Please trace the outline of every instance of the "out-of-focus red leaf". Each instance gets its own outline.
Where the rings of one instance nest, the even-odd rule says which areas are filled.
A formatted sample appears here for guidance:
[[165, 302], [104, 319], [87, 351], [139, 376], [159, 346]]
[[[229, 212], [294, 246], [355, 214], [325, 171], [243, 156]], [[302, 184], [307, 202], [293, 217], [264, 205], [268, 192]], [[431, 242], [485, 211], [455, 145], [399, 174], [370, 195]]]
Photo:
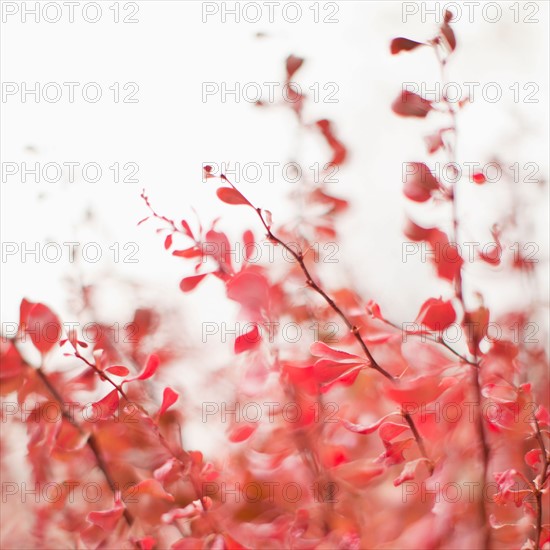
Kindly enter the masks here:
[[407, 165], [413, 169], [411, 173], [407, 168], [406, 178], [404, 184], [404, 193], [407, 198], [416, 202], [424, 202], [430, 199], [433, 192], [439, 189], [440, 185], [437, 179], [435, 178], [426, 164], [414, 162]]
[[207, 165], [203, 167], [203, 174], [204, 178], [208, 179], [209, 178], [214, 178], [215, 176], [212, 172], [213, 169], [211, 165]]
[[404, 424], [400, 424], [393, 422], [387, 422], [380, 426], [379, 435], [382, 441], [390, 441], [408, 429], [409, 429], [409, 426]]
[[29, 334], [34, 345], [43, 355], [50, 351], [60, 339], [62, 330], [61, 324], [58, 318], [48, 307], [41, 303], [37, 303], [32, 306], [28, 312], [26, 323], [26, 330]]
[[369, 363], [368, 359], [343, 351], [332, 348], [323, 342], [318, 341], [310, 345], [310, 352], [313, 356], [331, 359], [331, 360], [341, 362], [345, 361], [359, 363]]
[[160, 363], [159, 357], [155, 354], [151, 354], [147, 359], [145, 367], [142, 372], [138, 375], [137, 380], [145, 380], [153, 376], [158, 368]]
[[198, 246], [193, 246], [191, 247], [186, 249], [180, 250], [174, 250], [172, 253], [173, 256], [180, 257], [189, 258], [198, 257], [202, 256], [202, 252]]
[[486, 182], [486, 178], [483, 173], [474, 173], [472, 176], [472, 181], [477, 184], [480, 185], [485, 183]]
[[228, 281], [226, 287], [228, 299], [236, 301], [246, 308], [253, 311], [259, 311], [267, 308], [269, 303], [269, 284], [265, 277], [257, 272], [245, 270], [238, 273]]
[[538, 468], [538, 464], [542, 463], [542, 453], [541, 449], [533, 449], [525, 454], [525, 461], [529, 466], [535, 470]]
[[147, 494], [170, 502], [174, 502], [174, 496], [166, 491], [163, 486], [159, 481], [155, 479], [150, 478], [142, 481], [135, 486], [135, 491], [139, 494]]
[[286, 64], [287, 80], [288, 81], [292, 78], [296, 71], [300, 69], [304, 61], [304, 59], [298, 57], [293, 55], [289, 55], [286, 60]]
[[312, 364], [304, 365], [299, 365], [287, 362], [283, 363], [283, 376], [295, 386], [301, 389], [305, 392], [311, 395], [317, 394], [317, 384], [314, 375], [314, 369]]
[[157, 415], [161, 416], [170, 407], [176, 402], [180, 395], [169, 387], [164, 388], [162, 404]]
[[316, 381], [321, 385], [327, 385], [339, 380], [339, 381], [351, 384], [355, 380], [359, 373], [359, 371], [365, 367], [365, 363], [355, 363], [337, 362], [325, 359], [319, 359], [314, 365], [314, 373]]
[[99, 401], [92, 404], [92, 408], [97, 411], [98, 417], [103, 420], [111, 417], [118, 409], [119, 404], [120, 400], [118, 390], [115, 389]]
[[441, 331], [451, 325], [456, 319], [456, 313], [450, 300], [448, 301], [444, 301], [440, 298], [429, 298], [422, 306], [415, 322], [425, 326], [431, 330]]
[[432, 103], [415, 93], [407, 90], [403, 90], [399, 97], [392, 103], [392, 109], [395, 114], [402, 116], [424, 118], [432, 109]]
[[427, 149], [429, 154], [433, 154], [437, 151], [444, 146], [443, 135], [443, 130], [439, 130], [433, 134], [429, 135], [424, 138]]
[[444, 23], [441, 27], [441, 32], [450, 51], [454, 51], [457, 45], [455, 34], [451, 27], [450, 27], [448, 23]]
[[193, 290], [208, 274], [204, 274], [187, 277], [181, 280], [180, 285], [180, 289], [184, 292], [189, 292]]
[[406, 237], [413, 241], [418, 242], [430, 240], [429, 239], [433, 228], [425, 228], [416, 224], [412, 220], [408, 219], [403, 231]]
[[228, 204], [235, 205], [245, 205], [252, 206], [250, 202], [237, 190], [233, 188], [227, 187], [218, 188], [216, 192], [218, 197], [224, 202]]
[[172, 234], [168, 234], [166, 238], [164, 244], [164, 248], [167, 250], [171, 247], [173, 239], [173, 238]]
[[378, 319], [383, 321], [385, 320], [381, 313], [380, 307], [377, 303], [372, 300], [370, 300], [367, 304], [367, 311], [373, 318]]
[[234, 350], [235, 354], [239, 354], [253, 349], [257, 347], [260, 343], [261, 339], [257, 325], [253, 325], [255, 326], [247, 333], [241, 335], [236, 338], [234, 346]]
[[344, 419], [340, 419], [342, 426], [348, 430], [360, 434], [367, 435], [375, 432], [386, 420], [388, 416], [386, 416], [369, 425], [357, 424], [350, 422]]
[[383, 442], [386, 449], [375, 461], [377, 463], [384, 463], [387, 467], [405, 462], [404, 452], [407, 448], [411, 447], [414, 442], [414, 438], [407, 438], [409, 439], [402, 440], [392, 443], [385, 441]]
[[256, 254], [255, 248], [255, 244], [254, 235], [251, 230], [246, 230], [243, 234], [243, 240], [245, 259], [248, 260]]
[[[212, 506], [212, 501], [210, 497], [206, 496], [201, 499], [198, 499], [192, 502], [183, 508], [175, 508], [164, 514], [161, 517], [162, 522], [168, 524], [172, 523], [175, 519], [188, 518], [200, 515], [203, 511], [203, 506], [205, 506], [207, 510]], [[196, 545], [189, 547], [190, 548], [198, 548]], [[177, 548], [188, 548], [188, 547], [183, 546]]]
[[229, 441], [236, 443], [246, 441], [256, 430], [259, 424], [235, 424], [229, 431], [228, 437]]
[[90, 512], [87, 517], [87, 520], [102, 529], [107, 533], [111, 533], [115, 528], [123, 513], [124, 508], [121, 502], [117, 502], [114, 508], [107, 510]]
[[501, 261], [502, 249], [498, 243], [494, 243], [489, 247], [485, 247], [479, 254], [479, 258], [485, 262], [491, 265], [500, 265]]
[[111, 366], [104, 371], [107, 372], [116, 376], [118, 376], [123, 377], [128, 375], [129, 373], [129, 369], [124, 366]]
[[392, 55], [395, 55], [403, 51], [410, 51], [425, 44], [418, 42], [403, 37], [399, 37], [395, 38], [391, 41], [390, 50]]
[[135, 544], [139, 550], [154, 550], [155, 546], [157, 542], [156, 539], [150, 536], [147, 536], [140, 539], [132, 539], [133, 544]]
[[426, 458], [420, 458], [406, 463], [400, 475], [395, 479], [393, 483], [396, 487], [407, 481], [415, 479], [416, 471], [419, 465], [423, 462], [427, 462]]
[[19, 326], [20, 330], [24, 330], [28, 317], [30, 311], [36, 304], [27, 300], [27, 299], [23, 298], [20, 304], [20, 317]]
[[339, 198], [329, 194], [317, 188], [311, 194], [310, 192], [309, 198], [313, 201], [318, 202], [322, 204], [328, 205], [331, 207], [329, 211], [331, 213], [337, 214], [347, 209], [349, 205], [348, 201]]
[[316, 124], [332, 149], [333, 151], [333, 157], [329, 163], [330, 164], [336, 166], [341, 165], [345, 160], [347, 156], [347, 151], [345, 147], [334, 135], [331, 122], [325, 118], [321, 120], [318, 120]]
[[466, 330], [467, 342], [469, 350], [472, 355], [476, 354], [479, 347], [479, 344], [486, 335], [487, 329], [489, 323], [490, 313], [488, 309], [482, 306], [477, 309], [472, 311], [466, 311], [465, 313], [463, 322]]

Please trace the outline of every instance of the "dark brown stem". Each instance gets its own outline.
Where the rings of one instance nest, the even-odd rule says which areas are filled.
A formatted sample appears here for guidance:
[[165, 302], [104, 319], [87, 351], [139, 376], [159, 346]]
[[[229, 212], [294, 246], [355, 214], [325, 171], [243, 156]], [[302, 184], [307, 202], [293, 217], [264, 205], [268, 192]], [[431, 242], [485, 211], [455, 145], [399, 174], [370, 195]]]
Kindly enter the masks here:
[[[34, 369], [40, 379], [44, 385], [58, 404], [60, 408], [63, 418], [67, 420], [81, 435], [85, 435], [84, 430], [65, 409], [63, 398], [52, 384], [47, 376], [43, 371], [42, 366]], [[105, 461], [94, 433], [90, 433], [86, 442], [93, 454], [99, 468], [102, 472], [113, 494], [116, 495], [118, 490], [117, 485], [113, 478]], [[125, 506], [123, 512], [124, 518], [130, 527], [133, 523], [134, 519], [132, 515]]]

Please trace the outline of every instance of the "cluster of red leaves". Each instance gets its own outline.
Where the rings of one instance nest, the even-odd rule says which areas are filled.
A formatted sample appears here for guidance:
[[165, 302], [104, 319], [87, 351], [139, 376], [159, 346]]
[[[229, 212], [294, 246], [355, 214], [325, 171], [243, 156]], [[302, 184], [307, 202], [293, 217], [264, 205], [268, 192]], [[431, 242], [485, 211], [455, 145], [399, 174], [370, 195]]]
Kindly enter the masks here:
[[[548, 412], [546, 358], [541, 345], [528, 348], [509, 339], [488, 339], [489, 309], [482, 304], [466, 310], [462, 293], [463, 260], [459, 253], [434, 257], [437, 276], [449, 285], [448, 295], [430, 297], [421, 304], [414, 323], [401, 326], [387, 319], [375, 301], [364, 302], [349, 288], [323, 289], [320, 264], [312, 260], [311, 241], [336, 238], [336, 218], [348, 205], [321, 185], [309, 181], [302, 190], [308, 206], [298, 227], [287, 225], [274, 232], [270, 211], [255, 207], [223, 174], [216, 176], [208, 166], [206, 176], [220, 181], [216, 196], [227, 205], [245, 207], [258, 217], [269, 243], [285, 250], [296, 260], [279, 273], [264, 264], [232, 261], [230, 238], [213, 223], [209, 228], [157, 214], [143, 193], [150, 217], [160, 222], [166, 251], [192, 265], [179, 287], [185, 293], [218, 280], [251, 328], [234, 339], [232, 369], [241, 372], [234, 400], [242, 405], [270, 402], [269, 414], [259, 420], [233, 417], [227, 429], [227, 446], [210, 462], [199, 451], [185, 450], [179, 435], [186, 404], [174, 387], [164, 385], [164, 365], [173, 353], [165, 349], [147, 349], [147, 336], [155, 332], [155, 313], [139, 308], [133, 317], [140, 336], [130, 346], [105, 338], [89, 347], [73, 330], [64, 335], [60, 320], [46, 305], [22, 300], [19, 337], [2, 342], [1, 396], [16, 395], [15, 406], [33, 409], [20, 423], [27, 431], [27, 455], [34, 483], [92, 481], [103, 489], [97, 502], [69, 500], [69, 492], [54, 502], [33, 503], [31, 524], [24, 544], [49, 548], [62, 542], [78, 548], [198, 549], [285, 548], [481, 548], [487, 540], [496, 547], [546, 548], [550, 540], [543, 498], [548, 494], [550, 417]], [[412, 177], [405, 182], [404, 195], [414, 202], [455, 201], [456, 189], [443, 186], [424, 163], [414, 162]], [[327, 171], [346, 162], [347, 151], [328, 120], [304, 121], [305, 96], [289, 105], [303, 127], [319, 134], [331, 150]], [[436, 37], [425, 44], [400, 37], [391, 42], [392, 55], [428, 46], [446, 57], [457, 48], [448, 13]], [[309, 347], [265, 338], [270, 328], [290, 322], [306, 330], [313, 321], [324, 327]], [[392, 106], [398, 115], [424, 118], [439, 106], [407, 91]], [[411, 240], [451, 248], [453, 236], [436, 227], [425, 228], [411, 221], [404, 234]], [[452, 152], [453, 124], [427, 138], [428, 153]], [[441, 333], [455, 323], [465, 331], [460, 347], [453, 347]], [[26, 334], [40, 355], [40, 364], [30, 364], [20, 346]], [[290, 83], [305, 61], [292, 55], [286, 60], [286, 81]], [[461, 485], [461, 498], [450, 499], [445, 487]], [[53, 405], [62, 412], [55, 421], [49, 421], [45, 410]], [[248, 229], [242, 236], [243, 244], [254, 245], [255, 235]], [[338, 344], [326, 327], [337, 326]], [[63, 359], [54, 355], [58, 346], [67, 351]], [[150, 397], [160, 382], [162, 397]], [[54, 336], [44, 339], [42, 327]], [[495, 265], [489, 256], [479, 260]], [[252, 493], [239, 490], [251, 484]], [[492, 480], [495, 490], [484, 491]]]

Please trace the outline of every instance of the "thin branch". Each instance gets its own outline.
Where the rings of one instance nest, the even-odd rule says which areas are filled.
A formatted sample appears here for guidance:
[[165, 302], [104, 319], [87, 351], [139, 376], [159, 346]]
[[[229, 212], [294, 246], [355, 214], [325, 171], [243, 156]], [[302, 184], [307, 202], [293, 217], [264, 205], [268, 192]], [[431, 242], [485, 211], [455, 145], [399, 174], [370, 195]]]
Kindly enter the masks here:
[[[333, 310], [343, 321], [353, 335], [363, 351], [370, 363], [370, 367], [377, 371], [386, 378], [394, 383], [398, 383], [399, 379], [395, 377], [379, 365], [374, 358], [360, 334], [359, 328], [353, 324], [342, 310], [326, 292], [322, 288], [319, 284], [315, 282], [304, 261], [302, 252], [297, 252], [274, 234], [263, 216], [261, 208], [254, 207], [251, 202], [246, 199], [257, 214], [267, 232], [267, 236], [271, 241], [280, 245], [294, 257], [301, 269], [306, 279], [306, 284], [321, 296]], [[408, 413], [403, 413], [403, 416], [407, 422], [412, 432], [422, 456], [426, 459], [430, 473], [432, 475], [434, 467], [433, 463], [428, 456], [421, 436], [416, 428], [412, 416]], [[225, 175], [221, 174], [220, 179], [226, 182], [236, 191], [244, 197], [240, 191], [229, 181]]]
[[[60, 407], [62, 417], [74, 427], [80, 434], [85, 437], [86, 433], [79, 424], [67, 411], [62, 397], [43, 370], [42, 365], [36, 368], [32, 366], [24, 360], [14, 340], [10, 340], [13, 346], [14, 346], [25, 365], [33, 370], [38, 376], [43, 384]], [[100, 447], [94, 434], [90, 432], [87, 438], [86, 443], [94, 455], [97, 464], [104, 476], [114, 496], [118, 490], [117, 486], [103, 457]], [[128, 509], [124, 506], [123, 514], [126, 521], [129, 526], [133, 525], [134, 520], [133, 516]]]

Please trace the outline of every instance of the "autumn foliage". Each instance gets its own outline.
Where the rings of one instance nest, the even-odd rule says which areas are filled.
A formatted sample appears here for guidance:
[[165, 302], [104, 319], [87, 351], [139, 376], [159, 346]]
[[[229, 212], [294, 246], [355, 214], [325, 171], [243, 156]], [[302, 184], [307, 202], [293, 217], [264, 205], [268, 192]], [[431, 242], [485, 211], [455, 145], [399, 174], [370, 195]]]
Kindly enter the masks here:
[[[188, 416], [187, 399], [169, 365], [185, 369], [185, 357], [172, 345], [155, 343], [163, 312], [138, 307], [132, 320], [138, 336], [126, 343], [107, 336], [89, 346], [74, 329], [65, 334], [59, 317], [45, 304], [22, 300], [18, 337], [2, 341], [1, 393], [5, 404], [2, 410], [3, 482], [18, 479], [21, 467], [5, 458], [22, 442], [26, 445], [27, 487], [38, 485], [40, 495], [21, 502], [18, 486], [3, 484], [4, 548], [271, 549], [279, 548], [324, 549], [416, 548], [421, 549], [550, 548], [548, 519], [549, 433], [547, 349], [514, 337], [508, 329], [499, 340], [488, 336], [488, 324], [525, 326], [534, 311], [529, 303], [500, 319], [463, 278], [470, 266], [457, 246], [463, 226], [452, 207], [464, 186], [488, 186], [481, 175], [449, 185], [436, 178], [427, 162], [409, 161], [403, 192], [415, 213], [419, 203], [431, 203], [452, 215], [440, 226], [428, 226], [418, 216], [404, 227], [404, 240], [436, 249], [446, 246], [448, 255], [432, 254], [433, 276], [447, 289], [422, 303], [415, 319], [390, 319], [372, 296], [359, 296], [355, 289], [324, 285], [321, 270], [343, 268], [316, 262], [312, 244], [338, 240], [338, 218], [349, 206], [324, 184], [307, 180], [299, 191], [308, 210], [298, 224], [277, 224], [277, 215], [252, 202], [226, 175], [205, 167], [206, 185], [216, 186], [218, 199], [248, 216], [251, 226], [241, 237], [246, 249], [264, 239], [294, 260], [277, 265], [235, 260], [229, 252], [235, 244], [217, 225], [203, 227], [198, 220], [176, 220], [156, 212], [153, 192], [144, 190], [143, 230], [156, 229], [181, 276], [180, 292], [191, 293], [212, 279], [224, 285], [227, 299], [239, 306], [239, 318], [250, 326], [232, 342], [232, 403], [275, 403], [259, 421], [243, 415], [226, 424], [226, 442], [213, 457], [185, 447], [180, 432]], [[430, 101], [406, 90], [386, 106], [408, 123], [408, 118], [440, 118], [442, 128], [426, 138], [427, 153], [455, 162], [456, 121], [467, 102]], [[303, 129], [319, 137], [326, 159], [325, 170], [345, 164], [350, 153], [332, 120], [307, 120], [304, 114], [307, 95], [287, 104], [260, 108], [291, 108]], [[410, 56], [419, 48], [431, 48], [436, 55], [433, 70], [445, 69], [457, 49], [450, 13], [434, 38], [423, 42], [398, 37], [390, 43], [391, 55]], [[311, 346], [266, 338], [266, 327], [291, 322], [301, 325], [336, 323], [339, 329], [337, 342], [322, 330]], [[506, 255], [507, 228], [496, 220], [493, 232], [500, 253], [479, 255], [474, 262], [530, 279], [534, 268]], [[298, 78], [304, 60], [291, 54], [286, 61], [286, 80]], [[71, 483], [86, 483], [100, 489], [97, 498], [70, 489]], [[41, 361], [31, 360], [20, 343], [27, 334]], [[460, 340], [450, 343], [444, 330], [453, 325], [462, 331]], [[38, 337], [36, 327], [47, 327], [51, 338]], [[42, 488], [62, 489], [55, 497]]]

